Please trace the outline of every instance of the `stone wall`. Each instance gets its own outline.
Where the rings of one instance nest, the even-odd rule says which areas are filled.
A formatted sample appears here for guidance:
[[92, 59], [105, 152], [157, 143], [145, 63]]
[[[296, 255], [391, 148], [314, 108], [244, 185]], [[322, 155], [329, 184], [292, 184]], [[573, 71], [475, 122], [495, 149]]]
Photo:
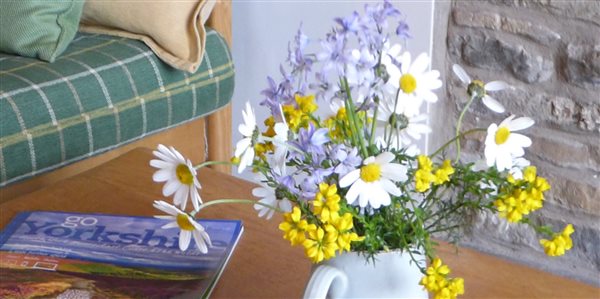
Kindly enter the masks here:
[[[430, 148], [435, 149], [444, 140], [453, 135], [455, 121], [466, 100], [463, 85], [450, 70], [454, 63], [461, 64], [470, 76], [485, 81], [502, 80], [512, 85], [515, 89], [497, 92], [492, 95], [508, 109], [504, 115], [492, 113], [480, 103], [473, 104], [463, 125], [464, 129], [488, 126], [491, 122], [498, 123], [511, 113], [519, 116], [529, 116], [535, 120], [535, 126], [523, 132], [534, 141], [525, 156], [552, 185], [539, 219], [555, 226], [555, 230], [562, 229], [566, 223], [573, 223], [576, 231], [573, 235], [574, 249], [561, 258], [546, 258], [534, 232], [527, 227], [510, 225], [492, 215], [481, 215], [475, 222], [475, 230], [464, 244], [495, 254], [513, 259], [550, 271], [600, 285], [600, 1], [504, 0], [470, 1], [436, 1], [434, 36], [434, 68], [441, 70], [446, 84], [440, 94], [442, 101], [434, 106], [432, 124], [435, 134]], [[484, 135], [478, 135], [462, 141], [465, 159], [474, 160], [482, 156]]]

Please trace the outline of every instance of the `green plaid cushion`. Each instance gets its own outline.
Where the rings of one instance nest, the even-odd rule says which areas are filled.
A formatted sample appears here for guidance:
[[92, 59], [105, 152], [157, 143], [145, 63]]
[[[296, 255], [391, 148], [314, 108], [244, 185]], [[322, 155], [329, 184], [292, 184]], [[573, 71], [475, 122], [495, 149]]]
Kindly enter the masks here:
[[33, 59], [0, 53], [0, 187], [111, 149], [151, 134], [203, 116], [227, 104], [232, 96], [234, 84], [234, 72], [230, 53], [223, 38], [210, 28], [207, 33], [206, 49], [202, 65], [196, 73], [191, 74], [176, 70], [163, 63], [141, 42], [123, 38], [90, 34], [78, 34], [66, 51], [52, 64]]

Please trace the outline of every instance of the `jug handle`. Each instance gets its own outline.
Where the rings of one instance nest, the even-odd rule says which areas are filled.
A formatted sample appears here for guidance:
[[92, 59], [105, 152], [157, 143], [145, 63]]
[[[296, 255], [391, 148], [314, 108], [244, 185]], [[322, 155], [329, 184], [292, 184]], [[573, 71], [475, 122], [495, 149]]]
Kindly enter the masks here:
[[305, 299], [326, 298], [329, 290], [333, 282], [337, 279], [336, 284], [336, 289], [343, 293], [346, 289], [348, 284], [348, 279], [345, 273], [334, 267], [326, 265], [320, 265], [314, 270], [310, 279], [307, 285], [303, 298]]

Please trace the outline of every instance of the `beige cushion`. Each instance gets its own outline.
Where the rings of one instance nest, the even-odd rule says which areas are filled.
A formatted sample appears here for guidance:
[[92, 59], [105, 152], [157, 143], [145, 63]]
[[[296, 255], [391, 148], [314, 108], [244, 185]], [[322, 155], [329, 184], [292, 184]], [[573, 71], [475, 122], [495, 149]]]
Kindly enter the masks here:
[[159, 58], [175, 68], [191, 72], [195, 72], [199, 66], [203, 57], [205, 42], [205, 32], [204, 25], [216, 1], [212, 0], [157, 1], [134, 0], [86, 0], [80, 25], [80, 31], [91, 33], [96, 33], [113, 35], [141, 40], [151, 48]]

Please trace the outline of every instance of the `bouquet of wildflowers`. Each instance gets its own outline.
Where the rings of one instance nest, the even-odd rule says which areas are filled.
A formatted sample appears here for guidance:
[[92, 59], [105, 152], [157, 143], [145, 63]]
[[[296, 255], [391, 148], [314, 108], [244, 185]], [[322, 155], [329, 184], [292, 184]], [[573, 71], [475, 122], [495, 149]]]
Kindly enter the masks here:
[[[211, 239], [193, 217], [204, 208], [217, 203], [252, 202], [260, 217], [270, 218], [276, 211], [284, 214], [279, 227], [291, 245], [304, 247], [307, 257], [316, 264], [346, 251], [363, 252], [368, 259], [382, 251], [401, 250], [410, 254], [426, 254], [431, 266], [421, 268], [424, 276], [420, 283], [438, 298], [453, 298], [463, 293], [463, 279], [449, 277], [450, 270], [435, 254], [432, 236], [442, 234], [454, 242], [458, 239], [470, 213], [489, 210], [510, 222], [528, 224], [549, 238], [539, 241], [548, 255], [561, 255], [573, 245], [569, 236], [574, 230], [570, 224], [560, 233], [554, 233], [550, 227], [535, 225], [527, 216], [544, 205], [544, 193], [551, 187], [523, 157], [525, 148], [532, 144], [529, 138], [517, 132], [534, 125], [532, 118], [511, 116], [486, 128], [461, 131], [461, 122], [470, 105], [479, 101], [495, 113], [504, 113], [504, 107], [487, 93], [511, 87], [502, 81], [483, 82], [471, 79], [459, 65], [452, 69], [465, 86], [466, 104], [456, 123], [456, 136], [431, 154], [421, 154], [414, 143], [431, 131], [422, 107], [439, 101], [434, 91], [442, 86], [439, 72], [429, 68], [430, 60], [426, 53], [414, 57], [393, 40], [409, 38], [408, 27], [398, 10], [386, 1], [377, 5], [366, 5], [363, 15], [356, 12], [344, 18], [336, 18], [334, 28], [321, 40], [311, 41], [300, 29], [288, 48], [287, 68], [281, 65], [281, 79], [267, 78], [269, 87], [262, 92], [264, 99], [261, 104], [271, 112], [259, 127], [252, 106], [247, 102], [239, 130], [243, 138], [236, 145], [234, 162], [240, 173], [251, 169], [260, 185], [252, 193], [261, 200], [219, 200], [202, 203], [198, 191], [200, 185], [196, 178], [196, 169], [219, 162], [207, 162], [195, 167], [174, 149], [160, 146], [151, 165], [159, 169], [153, 179], [165, 183], [163, 191], [165, 196], [174, 195], [174, 206], [159, 200], [154, 206], [170, 215], [162, 217], [174, 220], [165, 227], [180, 227], [181, 233], [179, 243], [182, 250], [188, 247], [192, 236], [199, 250], [206, 251]], [[460, 137], [478, 132], [486, 132], [484, 160], [476, 163], [460, 162]], [[456, 157], [447, 157], [447, 148], [456, 146]], [[189, 213], [184, 212], [189, 197], [195, 209]], [[308, 52], [311, 43], [319, 50]]]

